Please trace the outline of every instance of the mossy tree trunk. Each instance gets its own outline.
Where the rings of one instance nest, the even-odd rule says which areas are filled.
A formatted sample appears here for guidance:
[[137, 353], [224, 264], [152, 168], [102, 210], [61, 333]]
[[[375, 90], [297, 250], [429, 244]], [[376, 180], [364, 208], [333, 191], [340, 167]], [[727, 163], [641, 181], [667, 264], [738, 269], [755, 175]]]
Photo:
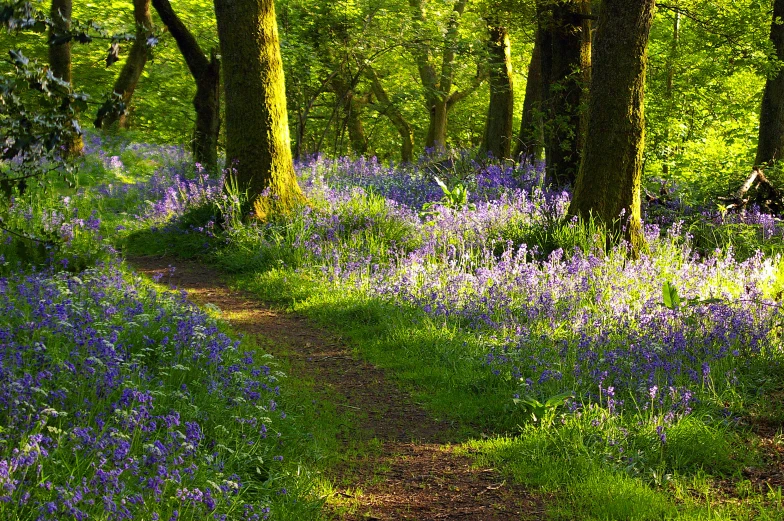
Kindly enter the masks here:
[[603, 0], [596, 35], [590, 99], [587, 112], [588, 126], [581, 166], [569, 212], [584, 219], [595, 219], [616, 233], [623, 231], [630, 244], [633, 257], [639, 255], [643, 244], [640, 215], [640, 200], [644, 130], [644, 92], [648, 42], [654, 9], [654, 0]]
[[120, 98], [126, 109], [123, 113], [110, 112], [103, 119], [98, 121], [96, 125], [102, 128], [108, 128], [116, 124], [119, 128], [129, 128], [129, 113], [128, 108], [145, 66], [149, 55], [149, 49], [147, 41], [152, 32], [153, 25], [150, 8], [150, 0], [133, 0], [134, 10], [134, 16], [136, 27], [135, 39], [129, 50], [127, 58], [115, 83], [113, 90], [114, 94]]
[[480, 151], [489, 154], [496, 158], [508, 158], [511, 154], [511, 147], [514, 104], [513, 91], [513, 75], [511, 57], [511, 46], [508, 31], [497, 19], [488, 19], [488, 25], [489, 37], [488, 44], [490, 96], [486, 126]]
[[579, 170], [584, 131], [581, 111], [585, 98], [586, 85], [585, 78], [590, 68], [591, 54], [590, 21], [586, 16], [589, 9], [589, 0], [537, 0], [538, 38], [541, 52], [542, 92], [545, 117], [545, 151], [548, 183], [558, 187], [573, 185]]
[[[227, 164], [236, 169], [236, 177], [240, 190], [247, 191], [257, 210], [257, 216], [264, 219], [263, 206], [270, 201], [279, 210], [291, 209], [303, 199], [295, 174], [291, 152], [283, 69], [273, 0], [214, 0], [223, 66], [226, 113], [226, 146]], [[268, 192], [271, 198], [261, 197]]]
[[[53, 75], [68, 83], [72, 83], [71, 50], [71, 43], [48, 44], [48, 56], [50, 68]], [[62, 34], [70, 29], [72, 13], [72, 0], [52, 0], [50, 15], [52, 22], [49, 33], [50, 40], [58, 34]], [[79, 156], [83, 151], [83, 142], [81, 136], [75, 136], [63, 145], [67, 156]]]
[[208, 58], [203, 52], [196, 39], [173, 10], [168, 0], [152, 0], [153, 6], [175, 40], [196, 83], [196, 93], [193, 101], [196, 117], [192, 147], [194, 160], [210, 171], [217, 170], [217, 149], [220, 126], [220, 64], [214, 49]]
[[[764, 91], [760, 114], [759, 137], [755, 162], [756, 166], [766, 165], [782, 159], [784, 155], [784, 69], [779, 68], [775, 75], [767, 79]], [[775, 0], [773, 10], [773, 21], [771, 25], [770, 38], [776, 51], [776, 58], [784, 62], [784, 0]]]
[[529, 66], [520, 127], [517, 144], [514, 155], [518, 158], [522, 157], [531, 160], [541, 160], [544, 140], [542, 114], [542, 90], [541, 59], [541, 48], [537, 35], [533, 48]]

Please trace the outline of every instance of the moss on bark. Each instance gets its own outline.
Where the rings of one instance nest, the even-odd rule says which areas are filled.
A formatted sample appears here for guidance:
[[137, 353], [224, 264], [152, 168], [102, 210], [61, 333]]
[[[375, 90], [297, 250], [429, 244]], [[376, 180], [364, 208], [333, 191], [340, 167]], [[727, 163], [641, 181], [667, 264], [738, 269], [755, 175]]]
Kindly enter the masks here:
[[507, 29], [495, 20], [488, 21], [489, 38], [488, 42], [490, 98], [486, 125], [481, 150], [483, 152], [492, 154], [495, 158], [508, 158], [511, 154], [511, 147], [514, 103], [513, 92], [513, 80], [511, 56], [511, 45]]
[[291, 154], [284, 77], [274, 5], [272, 0], [214, 0], [223, 65], [226, 115], [226, 144], [227, 164], [234, 168], [240, 190], [247, 191], [261, 219], [264, 212], [292, 209], [304, 199], [297, 182]]
[[569, 212], [584, 219], [595, 219], [617, 232], [623, 231], [631, 246], [632, 256], [638, 256], [644, 244], [640, 216], [640, 199], [643, 149], [644, 145], [644, 92], [648, 41], [653, 18], [654, 0], [604, 0], [597, 28], [591, 86], [591, 95], [588, 108], [588, 128], [581, 166]]

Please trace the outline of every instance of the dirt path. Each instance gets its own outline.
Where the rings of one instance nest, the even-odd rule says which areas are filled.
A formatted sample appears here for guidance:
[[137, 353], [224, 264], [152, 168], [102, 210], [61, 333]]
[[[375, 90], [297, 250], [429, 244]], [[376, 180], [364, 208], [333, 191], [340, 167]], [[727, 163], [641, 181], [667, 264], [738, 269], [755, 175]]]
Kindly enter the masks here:
[[[350, 437], [361, 440], [378, 439], [381, 443], [380, 450], [351, 469], [353, 482], [338, 489], [333, 502], [356, 506], [353, 514], [335, 514], [335, 518], [347, 520], [505, 520], [538, 519], [543, 517], [542, 503], [520, 487], [507, 483], [492, 469], [473, 468], [469, 458], [456, 454], [449, 444], [450, 426], [435, 421], [406, 394], [386, 378], [383, 371], [353, 356], [351, 349], [335, 337], [300, 317], [274, 311], [249, 295], [229, 289], [218, 272], [196, 263], [166, 258], [145, 257], [129, 259], [129, 263], [139, 272], [149, 276], [164, 274], [164, 280], [187, 292], [193, 301], [202, 305], [210, 303], [218, 307], [236, 330], [247, 334], [260, 335], [286, 347], [295, 371], [309, 375], [339, 400], [338, 405], [357, 413], [359, 428]], [[170, 265], [176, 266], [170, 276]]]

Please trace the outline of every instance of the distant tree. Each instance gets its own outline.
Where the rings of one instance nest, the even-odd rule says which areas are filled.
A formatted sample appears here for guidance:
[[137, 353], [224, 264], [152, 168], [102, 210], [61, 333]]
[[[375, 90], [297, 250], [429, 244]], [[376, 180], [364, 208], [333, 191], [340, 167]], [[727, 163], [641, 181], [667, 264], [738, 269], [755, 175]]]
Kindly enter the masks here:
[[641, 228], [640, 205], [642, 162], [644, 142], [644, 93], [648, 42], [653, 16], [655, 0], [603, 0], [596, 35], [586, 138], [581, 166], [568, 214], [587, 219], [595, 218], [612, 230], [619, 231], [624, 227], [626, 239], [630, 242], [632, 256], [639, 255], [644, 241]]
[[[269, 203], [281, 210], [290, 209], [303, 199], [294, 171], [291, 151], [282, 60], [273, 0], [214, 0], [224, 73], [226, 116], [226, 147], [227, 165], [236, 169], [236, 177], [240, 190], [247, 191], [256, 208], [258, 216], [263, 218]], [[271, 198], [260, 198], [268, 192]]]
[[209, 170], [217, 170], [217, 147], [220, 125], [220, 64], [214, 48], [208, 58], [202, 50], [194, 36], [173, 10], [168, 0], [152, 0], [153, 6], [175, 40], [196, 83], [196, 93], [193, 101], [196, 117], [192, 146], [194, 160]]
[[775, 50], [775, 56], [777, 61], [775, 73], [769, 77], [766, 83], [760, 112], [759, 131], [759, 137], [755, 165], [766, 165], [784, 158], [784, 70], [781, 66], [781, 62], [784, 61], [784, 0], [775, 0], [773, 8], [773, 20], [771, 24], [770, 39]]
[[514, 156], [537, 160], [541, 160], [544, 140], [542, 114], [542, 97], [541, 46], [536, 36], [529, 65], [520, 127]]
[[379, 113], [386, 116], [397, 130], [400, 135], [401, 141], [401, 161], [404, 163], [409, 163], [413, 161], [414, 135], [412, 126], [402, 114], [400, 110], [390, 99], [380, 80], [378, 73], [372, 65], [368, 65], [365, 69], [366, 76], [370, 79], [372, 91], [378, 102], [372, 105]]
[[114, 85], [113, 94], [119, 103], [116, 105], [123, 110], [111, 110], [100, 112], [95, 123], [98, 128], [108, 128], [116, 124], [121, 128], [127, 128], [129, 124], [127, 109], [140, 79], [149, 55], [150, 42], [148, 41], [152, 36], [153, 24], [150, 9], [150, 0], [133, 0], [136, 33], [135, 38], [131, 46], [126, 60]]
[[[456, 0], [454, 4], [444, 31], [440, 60], [436, 60], [434, 48], [431, 43], [422, 41], [412, 46], [421, 82], [425, 92], [425, 99], [429, 114], [429, 125], [425, 144], [426, 148], [442, 149], [446, 147], [448, 116], [454, 105], [476, 90], [484, 80], [484, 74], [478, 73], [473, 83], [465, 90], [453, 91], [455, 80], [455, 64], [461, 17], [465, 11], [468, 0]], [[426, 24], [427, 18], [424, 0], [409, 0], [415, 23], [420, 27]], [[441, 61], [437, 68], [437, 61]]]
[[[71, 40], [63, 41], [62, 35], [67, 34], [71, 29], [72, 6], [72, 0], [52, 0], [50, 13], [51, 23], [49, 30], [49, 38], [48, 53], [50, 70], [54, 76], [70, 84], [72, 83], [71, 51]], [[79, 133], [74, 133], [69, 135], [63, 144], [67, 155], [75, 156], [81, 154], [83, 150], [83, 141]]]
[[590, 0], [537, 0], [538, 36], [539, 41], [542, 79], [542, 104], [545, 116], [545, 152], [547, 168], [547, 182], [558, 187], [574, 184], [579, 168], [584, 132], [581, 108], [591, 65]]
[[508, 29], [502, 24], [497, 15], [490, 15], [486, 19], [489, 34], [488, 45], [488, 75], [490, 91], [487, 119], [480, 152], [492, 154], [495, 158], [508, 158], [511, 154], [511, 144], [513, 131], [514, 91], [513, 74], [511, 56], [511, 47]]

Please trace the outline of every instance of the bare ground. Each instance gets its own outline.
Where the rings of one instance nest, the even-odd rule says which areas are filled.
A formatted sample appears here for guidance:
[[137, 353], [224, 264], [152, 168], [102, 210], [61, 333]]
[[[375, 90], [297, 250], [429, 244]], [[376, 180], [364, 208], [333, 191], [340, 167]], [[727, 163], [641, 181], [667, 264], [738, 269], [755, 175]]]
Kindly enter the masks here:
[[[190, 299], [200, 305], [211, 304], [216, 305], [237, 331], [268, 338], [274, 344], [284, 346], [284, 351], [272, 354], [291, 358], [294, 375], [306, 376], [322, 386], [339, 408], [350, 410], [357, 426], [343, 441], [378, 439], [381, 444], [379, 450], [343, 468], [334, 469], [332, 477], [337, 486], [326, 515], [336, 519], [352, 520], [500, 520], [542, 519], [544, 510], [541, 498], [505, 480], [494, 469], [474, 467], [470, 458], [456, 453], [450, 442], [452, 435], [450, 425], [435, 420], [385, 376], [385, 372], [356, 357], [344, 342], [299, 316], [275, 311], [247, 294], [229, 289], [217, 271], [197, 263], [154, 257], [128, 259], [129, 263], [139, 272], [149, 276], [164, 274], [164, 281], [188, 292]], [[176, 266], [172, 275], [169, 268]]]

